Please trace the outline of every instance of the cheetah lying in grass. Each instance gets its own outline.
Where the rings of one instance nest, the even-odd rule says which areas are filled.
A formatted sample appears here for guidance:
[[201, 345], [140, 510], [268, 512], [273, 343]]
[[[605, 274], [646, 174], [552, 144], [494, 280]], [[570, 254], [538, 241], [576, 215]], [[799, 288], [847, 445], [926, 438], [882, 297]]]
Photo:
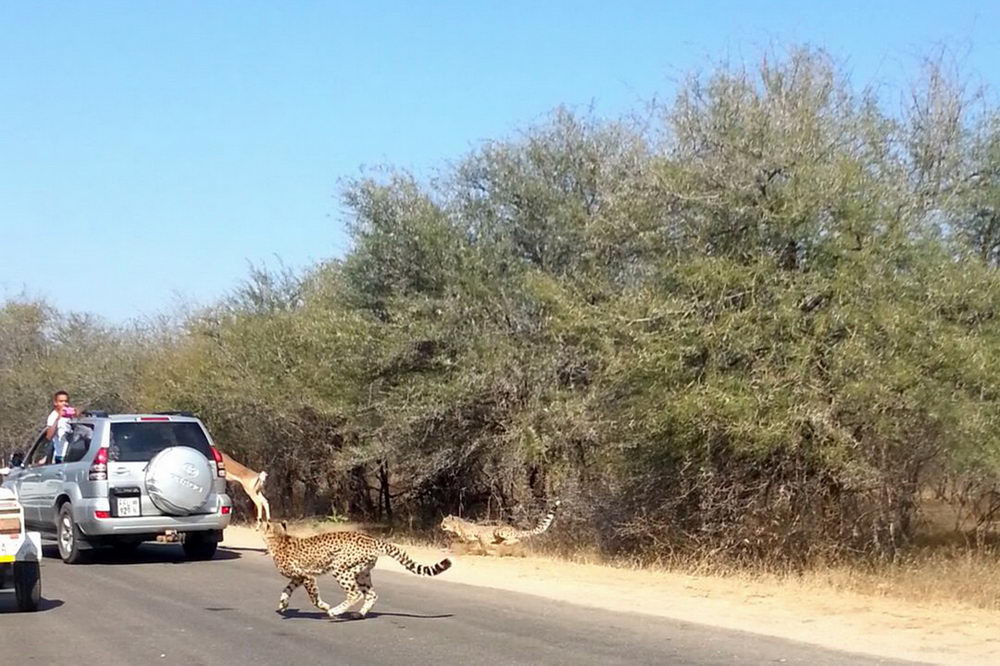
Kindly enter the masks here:
[[[329, 532], [308, 537], [297, 537], [289, 535], [284, 521], [277, 525], [267, 521], [262, 527], [268, 552], [273, 558], [278, 571], [290, 581], [280, 595], [278, 611], [283, 613], [287, 609], [290, 596], [298, 586], [304, 585], [312, 603], [332, 617], [340, 615], [359, 602], [363, 602], [359, 615], [365, 616], [377, 599], [371, 580], [371, 571], [380, 555], [386, 555], [393, 558], [408, 570], [418, 575], [435, 576], [451, 568], [452, 562], [446, 558], [433, 565], [419, 565], [395, 545], [358, 532], [343, 531]], [[332, 572], [348, 597], [341, 604], [332, 607], [320, 598], [315, 577]]]
[[442, 520], [440, 528], [454, 537], [454, 543], [473, 544], [478, 544], [484, 554], [489, 554], [489, 546], [496, 547], [498, 553], [502, 546], [512, 546], [518, 543], [523, 539], [537, 535], [546, 531], [553, 521], [560, 503], [557, 499], [552, 509], [546, 514], [535, 528], [530, 530], [519, 530], [510, 526], [497, 526], [479, 525], [462, 519], [452, 515], [447, 516]]

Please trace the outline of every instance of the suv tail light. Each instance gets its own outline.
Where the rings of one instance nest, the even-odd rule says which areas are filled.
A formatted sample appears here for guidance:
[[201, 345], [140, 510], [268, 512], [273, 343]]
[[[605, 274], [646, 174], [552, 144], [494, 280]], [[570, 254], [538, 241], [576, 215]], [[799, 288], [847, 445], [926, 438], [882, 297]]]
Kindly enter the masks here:
[[217, 476], [221, 478], [226, 478], [226, 471], [224, 462], [221, 453], [213, 446], [211, 449], [217, 468]]
[[94, 481], [102, 481], [107, 480], [107, 472], [108, 452], [107, 448], [102, 447], [98, 449], [92, 464], [89, 469], [89, 480]]

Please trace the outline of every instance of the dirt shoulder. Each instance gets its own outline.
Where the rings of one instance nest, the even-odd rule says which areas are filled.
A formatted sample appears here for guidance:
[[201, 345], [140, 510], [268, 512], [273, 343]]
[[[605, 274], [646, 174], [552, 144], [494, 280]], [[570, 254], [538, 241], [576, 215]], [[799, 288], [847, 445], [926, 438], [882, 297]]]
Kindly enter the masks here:
[[[836, 649], [939, 664], [1000, 664], [1000, 613], [946, 604], [921, 604], [831, 590], [794, 582], [760, 582], [727, 578], [694, 576], [671, 572], [618, 569], [601, 565], [577, 564], [544, 557], [500, 558], [470, 555], [450, 556], [456, 564], [441, 576], [443, 580], [529, 594], [580, 605], [666, 617], [688, 622], [774, 636]], [[250, 527], [232, 526], [226, 530], [223, 546], [264, 549], [260, 535]], [[407, 545], [405, 550], [418, 561], [431, 562], [442, 558], [444, 550]], [[381, 557], [378, 567], [388, 570], [402, 570], [396, 562]], [[303, 526], [290, 530], [299, 535], [315, 531]]]

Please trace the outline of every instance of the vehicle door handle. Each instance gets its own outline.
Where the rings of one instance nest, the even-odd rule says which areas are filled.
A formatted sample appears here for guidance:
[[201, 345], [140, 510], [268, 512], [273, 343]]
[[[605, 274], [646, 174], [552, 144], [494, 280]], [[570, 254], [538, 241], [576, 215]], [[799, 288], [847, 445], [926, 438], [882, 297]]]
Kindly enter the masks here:
[[54, 474], [55, 479], [64, 480], [65, 476], [64, 472], [60, 471]]

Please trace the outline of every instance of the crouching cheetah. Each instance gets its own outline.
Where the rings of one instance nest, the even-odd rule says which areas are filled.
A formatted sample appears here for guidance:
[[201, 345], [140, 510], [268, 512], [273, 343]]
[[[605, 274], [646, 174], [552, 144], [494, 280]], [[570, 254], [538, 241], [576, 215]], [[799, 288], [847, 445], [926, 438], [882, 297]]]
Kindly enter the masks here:
[[[395, 545], [358, 532], [342, 531], [330, 532], [307, 537], [296, 537], [288, 534], [285, 522], [278, 524], [267, 522], [262, 527], [268, 552], [273, 558], [278, 571], [290, 581], [279, 596], [278, 611], [283, 613], [287, 609], [290, 596], [298, 586], [304, 585], [312, 603], [331, 617], [343, 614], [351, 607], [363, 600], [360, 615], [365, 616], [378, 598], [371, 583], [371, 571], [380, 555], [386, 555], [394, 559], [412, 573], [425, 576], [435, 576], [450, 568], [452, 563], [448, 557], [433, 565], [419, 565]], [[347, 595], [342, 604], [332, 607], [320, 598], [315, 577], [331, 571]]]
[[478, 543], [485, 555], [489, 553], [489, 546], [511, 546], [518, 543], [523, 539], [537, 535], [546, 531], [553, 521], [560, 503], [557, 499], [552, 509], [545, 515], [534, 529], [528, 530], [519, 530], [510, 526], [498, 526], [478, 525], [452, 515], [446, 516], [440, 524], [442, 530], [452, 535], [455, 542], [473, 544]]

